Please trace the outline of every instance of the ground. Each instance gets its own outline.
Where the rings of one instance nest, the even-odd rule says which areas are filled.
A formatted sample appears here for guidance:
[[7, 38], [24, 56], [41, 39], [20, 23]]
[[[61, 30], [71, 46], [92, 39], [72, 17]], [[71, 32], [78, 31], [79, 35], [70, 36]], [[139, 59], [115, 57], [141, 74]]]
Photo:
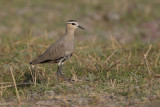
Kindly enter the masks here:
[[[160, 33], [160, 19], [159, 21], [160, 4], [159, 0], [136, 0], [132, 1], [124, 0], [119, 1], [113, 0], [100, 0], [83, 0], [79, 1], [71, 0], [67, 1], [49, 0], [45, 1], [41, 0], [27, 1], [16, 0], [8, 2], [9, 1], [2, 0], [0, 3], [0, 71], [0, 106], [54, 106], [109, 106], [114, 107], [121, 106], [142, 107], [140, 106], [149, 107], [157, 107], [160, 103], [160, 41], [159, 37]], [[47, 64], [37, 65], [36, 68], [32, 68], [28, 63], [45, 51], [51, 43], [53, 43], [63, 35], [65, 31], [65, 22], [71, 19], [75, 19], [87, 30], [76, 30], [75, 35], [76, 40], [75, 45], [75, 51], [73, 55], [69, 60], [65, 62], [62, 72], [68, 78], [73, 79], [72, 83], [68, 83], [61, 78], [58, 85], [56, 75], [57, 64]], [[32, 71], [36, 71], [36, 82], [32, 82]]]

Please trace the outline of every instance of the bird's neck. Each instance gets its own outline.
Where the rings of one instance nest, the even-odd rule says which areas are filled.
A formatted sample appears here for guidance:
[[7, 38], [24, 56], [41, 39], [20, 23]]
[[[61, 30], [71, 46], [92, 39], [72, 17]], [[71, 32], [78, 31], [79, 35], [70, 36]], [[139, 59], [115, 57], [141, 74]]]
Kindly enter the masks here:
[[75, 29], [66, 29], [66, 36], [74, 36], [74, 33]]

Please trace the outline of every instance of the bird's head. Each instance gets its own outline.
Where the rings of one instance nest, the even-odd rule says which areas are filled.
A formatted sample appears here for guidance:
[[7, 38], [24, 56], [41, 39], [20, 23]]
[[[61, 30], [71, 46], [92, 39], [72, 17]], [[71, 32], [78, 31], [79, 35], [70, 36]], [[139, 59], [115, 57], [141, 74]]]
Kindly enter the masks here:
[[69, 22], [68, 20], [66, 24], [67, 28], [68, 29], [73, 30], [71, 29], [76, 30], [74, 29], [79, 28], [84, 29], [84, 28], [80, 26], [76, 20], [69, 20]]

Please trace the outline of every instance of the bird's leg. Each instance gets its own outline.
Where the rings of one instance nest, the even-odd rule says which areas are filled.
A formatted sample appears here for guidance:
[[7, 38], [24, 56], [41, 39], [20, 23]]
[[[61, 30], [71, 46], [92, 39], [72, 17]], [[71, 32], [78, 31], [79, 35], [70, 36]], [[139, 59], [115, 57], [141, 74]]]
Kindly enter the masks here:
[[[31, 66], [32, 72], [31, 70], [32, 79], [35, 86], [36, 84], [36, 65], [32, 65], [34, 66]], [[34, 68], [34, 69], [33, 70], [33, 68]]]
[[62, 77], [64, 79], [68, 82], [70, 82], [70, 80], [69, 80], [62, 74], [61, 70], [63, 66], [63, 62], [62, 62], [59, 69], [59, 73]]
[[57, 80], [59, 84], [59, 66], [58, 64], [57, 71]]

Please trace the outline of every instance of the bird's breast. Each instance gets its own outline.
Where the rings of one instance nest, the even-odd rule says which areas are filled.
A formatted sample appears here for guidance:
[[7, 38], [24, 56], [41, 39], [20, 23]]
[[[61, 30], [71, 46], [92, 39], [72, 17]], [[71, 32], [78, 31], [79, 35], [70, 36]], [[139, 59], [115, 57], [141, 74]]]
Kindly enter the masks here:
[[74, 51], [74, 43], [71, 43], [71, 42], [65, 45], [65, 55], [68, 55], [73, 53]]
[[65, 50], [65, 55], [68, 55], [73, 53], [74, 51], [74, 47], [70, 47]]
[[73, 53], [74, 51], [74, 36], [65, 36], [64, 41], [65, 55], [69, 55]]

